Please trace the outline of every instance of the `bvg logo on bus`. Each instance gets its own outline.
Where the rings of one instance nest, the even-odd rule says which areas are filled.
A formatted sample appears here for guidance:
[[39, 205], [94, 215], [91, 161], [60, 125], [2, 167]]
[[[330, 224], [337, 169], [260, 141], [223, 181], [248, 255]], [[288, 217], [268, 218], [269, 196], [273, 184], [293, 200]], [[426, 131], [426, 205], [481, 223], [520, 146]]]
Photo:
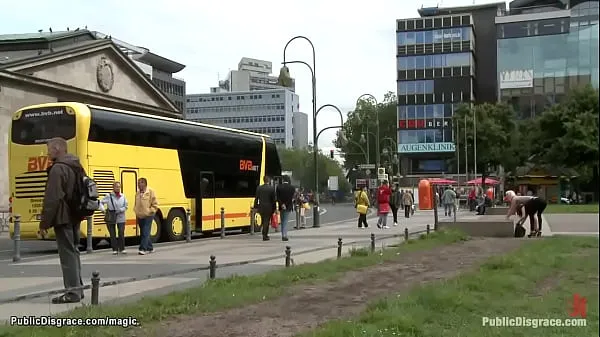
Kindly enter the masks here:
[[35, 157], [30, 157], [28, 160], [27, 167], [27, 171], [30, 172], [46, 171], [51, 165], [51, 161], [48, 156], [39, 156]]
[[252, 160], [240, 160], [239, 166], [240, 170], [241, 171], [258, 171], [258, 165], [254, 165]]

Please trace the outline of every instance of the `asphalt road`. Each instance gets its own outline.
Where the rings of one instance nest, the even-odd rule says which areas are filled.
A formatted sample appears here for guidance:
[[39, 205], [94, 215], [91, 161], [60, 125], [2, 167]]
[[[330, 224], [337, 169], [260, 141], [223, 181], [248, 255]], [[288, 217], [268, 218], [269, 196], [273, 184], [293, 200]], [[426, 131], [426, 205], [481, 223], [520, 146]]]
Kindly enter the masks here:
[[[324, 226], [328, 223], [334, 223], [339, 221], [351, 219], [356, 216], [352, 204], [337, 204], [336, 205], [326, 204], [321, 206], [321, 212], [320, 221]], [[52, 241], [21, 241], [21, 257], [26, 259], [48, 255], [57, 254], [56, 244]], [[13, 246], [13, 241], [9, 239], [7, 233], [0, 234], [0, 265], [12, 262]], [[308, 211], [307, 220], [307, 227], [311, 227], [313, 223], [312, 215], [313, 211], [312, 209]], [[107, 243], [101, 245], [96, 249], [108, 249]], [[204, 237], [201, 235], [195, 235], [194, 239], [202, 240]], [[295, 226], [295, 219], [290, 219], [290, 227]], [[154, 246], [168, 245], [173, 243], [160, 243]], [[128, 249], [134, 251], [137, 249], [135, 245]], [[235, 235], [239, 233], [231, 233], [231, 235]], [[289, 230], [295, 230], [293, 228]]]

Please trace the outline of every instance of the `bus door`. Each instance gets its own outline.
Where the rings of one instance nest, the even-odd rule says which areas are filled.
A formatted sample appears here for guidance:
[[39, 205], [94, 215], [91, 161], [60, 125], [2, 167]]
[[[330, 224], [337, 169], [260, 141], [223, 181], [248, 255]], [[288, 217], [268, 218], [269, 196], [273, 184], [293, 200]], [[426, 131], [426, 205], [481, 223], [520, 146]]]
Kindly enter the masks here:
[[134, 210], [135, 200], [137, 189], [138, 169], [132, 168], [120, 168], [120, 178], [122, 193], [126, 196], [128, 203], [128, 208], [126, 212], [126, 216], [125, 237], [139, 236], [139, 229], [137, 225], [136, 216]]
[[215, 195], [214, 174], [211, 172], [200, 172], [200, 192], [199, 197], [196, 198], [196, 231], [212, 231], [215, 227]]

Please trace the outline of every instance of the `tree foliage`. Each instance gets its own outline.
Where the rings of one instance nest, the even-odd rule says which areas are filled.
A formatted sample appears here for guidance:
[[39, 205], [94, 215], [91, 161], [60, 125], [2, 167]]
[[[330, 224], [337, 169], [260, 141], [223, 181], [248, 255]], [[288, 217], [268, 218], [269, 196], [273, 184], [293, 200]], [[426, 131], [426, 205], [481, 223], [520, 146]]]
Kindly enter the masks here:
[[[377, 121], [377, 115], [379, 119], [380, 156], [382, 165], [388, 159], [382, 153], [384, 148], [388, 148], [390, 153], [393, 154], [397, 152], [397, 110], [396, 95], [392, 92], [388, 92], [384, 97], [383, 101], [377, 104], [371, 99], [365, 98], [358, 101], [355, 110], [348, 113], [348, 118], [344, 124], [342, 129], [346, 136], [347, 142], [343, 145], [339, 140], [333, 141], [334, 145], [342, 151], [344, 160], [344, 165], [348, 170], [359, 164], [375, 164], [377, 156], [376, 153], [377, 141], [375, 137]], [[364, 135], [364, 142], [361, 141], [361, 135]]]
[[[283, 171], [292, 171], [293, 175], [293, 179], [300, 181], [301, 186], [307, 189], [314, 189], [315, 176], [314, 175], [314, 163], [312, 150], [294, 149], [279, 149], [279, 154]], [[318, 154], [319, 182], [319, 191], [327, 191], [327, 184], [329, 176], [338, 176], [339, 188], [344, 192], [350, 191], [350, 187], [346, 180], [341, 167], [337, 161], [331, 159], [320, 153]]]
[[[519, 141], [518, 127], [514, 110], [510, 106], [501, 103], [497, 104], [484, 103], [477, 105], [470, 105], [464, 104], [458, 107], [453, 116], [453, 126], [455, 130], [455, 142], [460, 160], [460, 172], [466, 172], [464, 161], [467, 157], [468, 172], [473, 172], [475, 165], [475, 143], [477, 150], [476, 161], [478, 174], [488, 175], [498, 167], [502, 166], [509, 169], [515, 167], [524, 156], [517, 148]], [[456, 165], [455, 159], [452, 159], [454, 166]], [[466, 156], [465, 153], [465, 143], [466, 145]]]
[[574, 169], [586, 178], [590, 178], [593, 170], [598, 164], [600, 152], [598, 148], [599, 134], [598, 129], [599, 107], [598, 103], [599, 97], [598, 91], [589, 85], [571, 91], [563, 102], [555, 105], [535, 118], [529, 129], [529, 142], [532, 146], [531, 151], [534, 155], [532, 159], [537, 163], [569, 168]]

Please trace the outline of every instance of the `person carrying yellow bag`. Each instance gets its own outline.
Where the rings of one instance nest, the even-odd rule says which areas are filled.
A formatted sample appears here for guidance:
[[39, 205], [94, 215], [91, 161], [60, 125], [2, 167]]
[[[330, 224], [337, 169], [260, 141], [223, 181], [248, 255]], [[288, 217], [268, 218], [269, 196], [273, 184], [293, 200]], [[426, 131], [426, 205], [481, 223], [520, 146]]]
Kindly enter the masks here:
[[367, 192], [367, 187], [365, 186], [357, 193], [355, 202], [357, 211], [359, 215], [358, 220], [358, 228], [368, 228], [367, 219], [367, 212], [370, 205], [369, 198]]

